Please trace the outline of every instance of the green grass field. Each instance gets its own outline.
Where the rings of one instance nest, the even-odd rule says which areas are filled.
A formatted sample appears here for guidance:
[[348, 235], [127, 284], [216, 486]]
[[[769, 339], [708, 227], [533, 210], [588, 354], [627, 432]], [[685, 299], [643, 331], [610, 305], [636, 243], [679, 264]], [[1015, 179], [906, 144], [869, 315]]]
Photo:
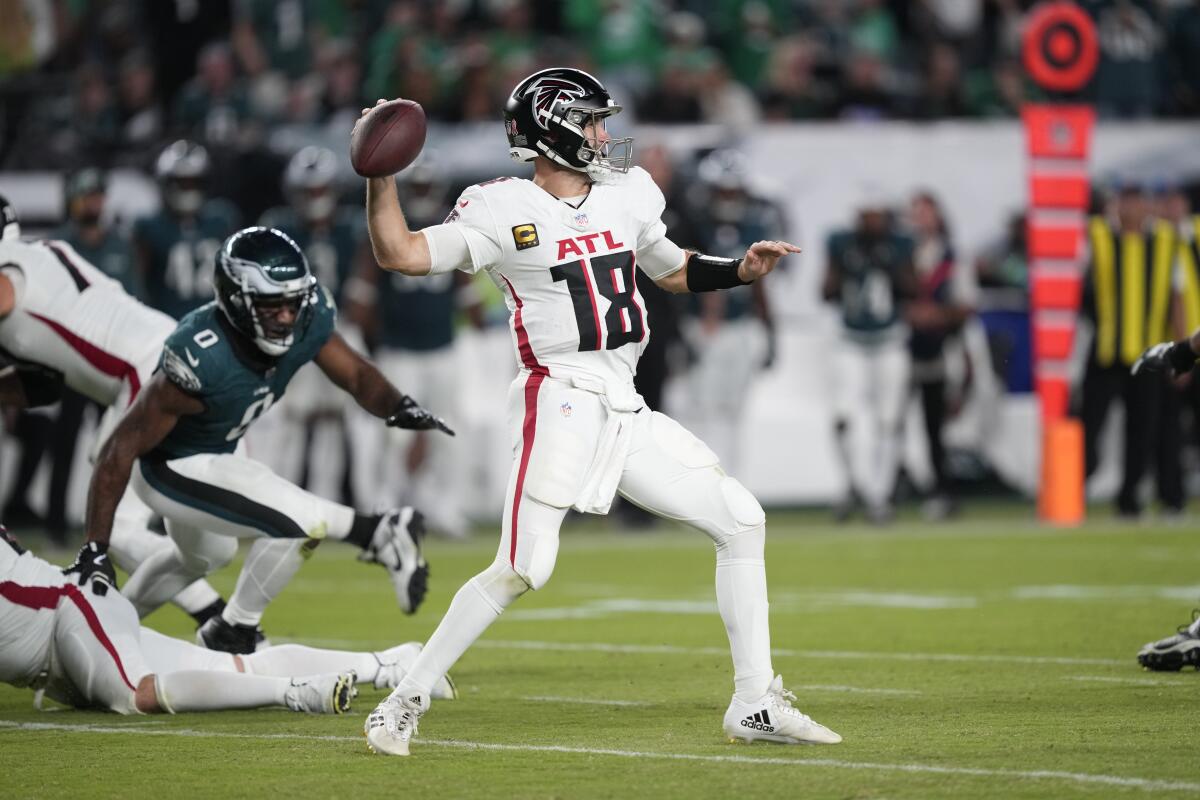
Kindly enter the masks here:
[[[1200, 598], [1200, 537], [1189, 527], [1127, 527], [1104, 518], [1071, 532], [1041, 529], [1023, 508], [982, 510], [948, 526], [903, 522], [890, 529], [834, 528], [818, 513], [769, 515], [768, 557], [776, 668], [799, 696], [798, 706], [846, 737], [842, 745], [822, 748], [729, 744], [719, 726], [732, 686], [723, 628], [713, 602], [713, 555], [705, 536], [669, 528], [645, 535], [613, 533], [602, 520], [568, 525], [553, 581], [509, 610], [454, 670], [462, 699], [433, 706], [408, 759], [373, 757], [361, 737], [362, 719], [384, 693], [365, 687], [348, 717], [320, 717], [273, 711], [131, 718], [66, 710], [35, 712], [29, 692], [0, 686], [0, 796], [6, 797], [454, 797], [779, 797], [840, 798], [1200, 796], [1196, 734], [1200, 708], [1200, 674], [1142, 673], [1132, 657], [1143, 642], [1170, 634]], [[354, 561], [350, 549], [326, 546], [307, 565], [263, 621], [270, 637], [326, 646], [369, 650], [429, 635], [460, 583], [486, 564], [495, 548], [491, 534], [465, 543], [431, 542], [427, 548], [433, 571], [432, 594], [415, 619], [400, 615], [383, 574]], [[148, 624], [185, 637], [191, 621], [172, 608], [150, 617]], [[231, 590], [236, 574], [231, 568], [215, 577], [219, 589]]]

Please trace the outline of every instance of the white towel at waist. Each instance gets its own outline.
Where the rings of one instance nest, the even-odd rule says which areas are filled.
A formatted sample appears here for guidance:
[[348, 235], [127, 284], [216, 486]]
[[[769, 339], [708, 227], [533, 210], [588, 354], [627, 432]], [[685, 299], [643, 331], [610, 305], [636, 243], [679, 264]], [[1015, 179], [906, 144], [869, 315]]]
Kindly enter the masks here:
[[571, 377], [571, 383], [576, 388], [591, 392], [599, 396], [608, 415], [601, 430], [593, 459], [587, 470], [579, 496], [573, 507], [582, 513], [607, 514], [611, 506], [624, 468], [632, 437], [634, 414], [645, 407], [644, 399], [630, 386], [613, 385], [585, 377]]

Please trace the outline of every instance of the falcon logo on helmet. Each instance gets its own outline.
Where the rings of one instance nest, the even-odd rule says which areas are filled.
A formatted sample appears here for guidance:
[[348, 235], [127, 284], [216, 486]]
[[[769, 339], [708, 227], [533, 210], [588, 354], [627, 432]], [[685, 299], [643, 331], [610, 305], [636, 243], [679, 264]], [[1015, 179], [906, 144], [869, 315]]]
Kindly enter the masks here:
[[608, 138], [604, 121], [622, 110], [596, 78], [578, 69], [561, 67], [542, 70], [527, 77], [516, 86], [505, 105], [504, 121], [512, 159], [525, 162], [544, 157], [561, 166], [589, 174], [595, 180], [607, 174], [627, 172], [632, 163], [632, 137]]
[[582, 87], [575, 83], [564, 79], [551, 77], [540, 79], [529, 87], [526, 93], [533, 96], [532, 105], [534, 112], [534, 120], [543, 130], [549, 130], [548, 123], [555, 118], [554, 110], [557, 105], [567, 103], [585, 96], [586, 92]]

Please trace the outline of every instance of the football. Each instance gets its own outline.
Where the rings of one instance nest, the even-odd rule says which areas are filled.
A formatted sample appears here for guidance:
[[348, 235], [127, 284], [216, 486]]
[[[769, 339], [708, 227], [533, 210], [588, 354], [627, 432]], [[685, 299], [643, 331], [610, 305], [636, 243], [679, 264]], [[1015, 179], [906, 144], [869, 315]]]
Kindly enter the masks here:
[[402, 170], [413, 162], [422, 150], [426, 135], [426, 120], [424, 110], [418, 103], [409, 100], [397, 99], [377, 105], [358, 121], [351, 135], [350, 154], [352, 166], [359, 175], [369, 178], [390, 176]]

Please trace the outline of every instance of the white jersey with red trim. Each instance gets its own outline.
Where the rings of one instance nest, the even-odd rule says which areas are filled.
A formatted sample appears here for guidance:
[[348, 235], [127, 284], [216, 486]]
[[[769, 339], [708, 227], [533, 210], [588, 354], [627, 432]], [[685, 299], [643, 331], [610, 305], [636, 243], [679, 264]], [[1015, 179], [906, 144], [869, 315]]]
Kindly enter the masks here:
[[0, 242], [0, 271], [12, 280], [17, 296], [14, 311], [0, 321], [0, 347], [19, 359], [34, 362], [62, 372], [68, 386], [105, 406], [129, 404], [154, 370], [165, 339], [176, 327], [175, 321], [165, 314], [148, 307], [126, 294], [119, 282], [102, 273], [65, 242], [48, 240], [35, 242], [10, 241]]
[[502, 178], [470, 187], [462, 193], [446, 222], [462, 226], [472, 261], [467, 271], [485, 270], [505, 295], [518, 362], [529, 370], [564, 378], [583, 376], [626, 390], [631, 386], [637, 362], [651, 335], [644, 302], [636, 285], [634, 269], [639, 266], [655, 279], [678, 268], [682, 260], [653, 274], [636, 256], [665, 238], [665, 226], [660, 219], [665, 203], [662, 193], [644, 170], [634, 167], [628, 174], [614, 175], [592, 185], [589, 194], [574, 206], [558, 198], [526, 179]]
[[18, 554], [8, 543], [0, 538], [0, 681], [22, 686], [30, 684], [48, 667], [57, 606], [70, 587], [75, 588], [71, 580], [62, 574], [60, 569], [29, 553]]

